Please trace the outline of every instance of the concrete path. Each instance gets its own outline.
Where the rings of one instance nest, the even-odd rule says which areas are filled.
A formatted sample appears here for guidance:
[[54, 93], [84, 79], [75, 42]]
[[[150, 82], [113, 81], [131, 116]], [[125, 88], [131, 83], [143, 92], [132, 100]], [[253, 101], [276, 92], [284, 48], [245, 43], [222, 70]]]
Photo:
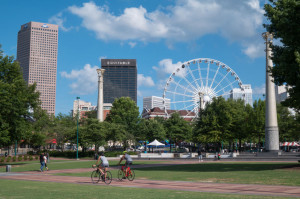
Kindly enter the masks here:
[[[300, 197], [300, 187], [294, 186], [279, 186], [263, 185], [241, 184], [212, 183], [197, 182], [175, 181], [169, 181], [147, 180], [139, 179], [132, 182], [126, 180], [120, 181], [117, 179], [113, 179], [112, 183], [109, 186], [126, 187], [160, 189], [179, 190], [184, 191], [205, 192], [229, 194], [257, 195], [271, 196], [294, 197]], [[84, 184], [100, 186], [108, 186], [104, 184], [105, 183], [100, 182], [94, 185], [89, 177], [82, 177], [60, 176], [52, 175], [56, 173], [66, 172], [66, 170], [60, 170], [62, 171], [36, 172], [4, 173], [7, 175], [0, 175], [0, 180], [8, 179], [13, 180], [26, 180], [31, 181], [52, 182], [65, 183]], [[72, 170], [70, 168], [68, 172], [75, 172], [91, 171], [91, 169], [76, 169]]]

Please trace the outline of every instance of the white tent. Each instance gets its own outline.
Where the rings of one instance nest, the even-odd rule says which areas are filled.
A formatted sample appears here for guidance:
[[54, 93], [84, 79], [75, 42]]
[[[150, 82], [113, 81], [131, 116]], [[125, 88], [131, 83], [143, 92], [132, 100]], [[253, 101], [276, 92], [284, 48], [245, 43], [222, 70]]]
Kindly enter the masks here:
[[166, 145], [160, 142], [155, 139], [154, 141], [146, 145], [151, 146], [164, 146]]

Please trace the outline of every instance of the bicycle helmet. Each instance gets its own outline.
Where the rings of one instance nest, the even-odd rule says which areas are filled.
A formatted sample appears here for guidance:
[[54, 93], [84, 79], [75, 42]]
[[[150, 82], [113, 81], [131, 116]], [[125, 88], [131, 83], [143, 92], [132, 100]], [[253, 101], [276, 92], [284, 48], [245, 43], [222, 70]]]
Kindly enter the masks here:
[[123, 151], [123, 154], [126, 154], [127, 152], [128, 151]]

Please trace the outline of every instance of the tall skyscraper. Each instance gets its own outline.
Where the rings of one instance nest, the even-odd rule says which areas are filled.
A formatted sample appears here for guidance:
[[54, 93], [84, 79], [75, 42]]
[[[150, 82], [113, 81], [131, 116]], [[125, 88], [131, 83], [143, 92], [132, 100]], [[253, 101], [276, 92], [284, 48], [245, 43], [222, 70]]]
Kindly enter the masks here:
[[251, 85], [249, 84], [245, 84], [240, 87], [242, 88], [235, 88], [231, 91], [230, 98], [233, 99], [242, 99], [244, 100], [246, 104], [248, 104], [252, 106], [253, 105], [252, 98], [252, 92]]
[[149, 97], [144, 97], [143, 100], [143, 108], [151, 109], [157, 107], [163, 110], [164, 110], [165, 106], [167, 110], [170, 110], [170, 99], [165, 99], [165, 103], [163, 103], [163, 99], [164, 98], [155, 96], [151, 96]]
[[116, 98], [125, 97], [129, 97], [137, 103], [137, 70], [136, 59], [101, 59], [101, 68], [106, 70], [103, 76], [103, 89], [104, 103], [113, 103]]
[[41, 93], [40, 97], [42, 109], [46, 110], [48, 114], [55, 114], [56, 85], [57, 63], [58, 35], [58, 25], [48, 24], [36, 22], [30, 22], [20, 26], [21, 28], [18, 33], [17, 54], [17, 60], [20, 64], [23, 71], [23, 76], [26, 82], [29, 84], [37, 83], [37, 90]]

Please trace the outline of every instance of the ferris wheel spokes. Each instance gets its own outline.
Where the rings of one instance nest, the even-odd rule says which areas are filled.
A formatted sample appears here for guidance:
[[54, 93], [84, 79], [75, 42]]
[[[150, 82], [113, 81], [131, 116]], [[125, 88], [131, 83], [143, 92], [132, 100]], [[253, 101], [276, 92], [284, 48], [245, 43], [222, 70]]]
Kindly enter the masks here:
[[215, 93], [217, 94], [218, 93], [223, 89], [227, 88], [227, 87], [232, 85], [233, 83], [237, 81], [238, 80], [236, 80], [232, 82], [225, 87], [224, 87]]
[[215, 90], [221, 83], [226, 77], [229, 73], [231, 71], [227, 71], [226, 75], [224, 75], [220, 82], [211, 90], [215, 91]]
[[[171, 99], [171, 107], [175, 110], [185, 110], [185, 112], [180, 112], [181, 114], [185, 114], [189, 118], [196, 117], [197, 113], [200, 109], [202, 105], [200, 105], [202, 99], [203, 108], [205, 108], [205, 105], [211, 101], [214, 97], [223, 96], [228, 97], [233, 91], [228, 89], [234, 89], [235, 82], [237, 87], [241, 87], [242, 83], [236, 73], [228, 66], [219, 61], [207, 58], [199, 58], [183, 63], [181, 67], [176, 69], [170, 76], [168, 80], [164, 89], [163, 98], [166, 99], [166, 98]], [[165, 110], [167, 115], [167, 108], [165, 103]], [[231, 72], [231, 76], [227, 75]]]
[[200, 89], [200, 87], [197, 81], [196, 82], [196, 78], [195, 78], [193, 73], [188, 64], [188, 67], [187, 67], [189, 71], [189, 72], [191, 75], [195, 83], [196, 83], [197, 89]]
[[171, 82], [176, 84], [176, 86], [178, 86], [183, 89], [191, 93], [193, 93], [195, 92], [191, 90], [186, 88], [187, 87], [185, 87], [181, 85], [177, 82], [173, 80], [173, 81]]
[[203, 82], [202, 78], [201, 71], [200, 63], [198, 61], [197, 63], [198, 67], [199, 75], [201, 82], [201, 87], [203, 87]]
[[219, 64], [217, 71], [216, 71], [210, 86], [210, 88], [209, 86], [210, 90], [214, 82], [220, 68], [220, 66]]
[[186, 95], [184, 94], [171, 91], [167, 91], [165, 92], [171, 93], [176, 95], [180, 95], [188, 97], [192, 97], [190, 98], [194, 97], [190, 95]]
[[188, 100], [184, 101], [179, 101], [169, 102], [172, 104], [180, 103], [189, 102], [193, 102], [195, 100]]

